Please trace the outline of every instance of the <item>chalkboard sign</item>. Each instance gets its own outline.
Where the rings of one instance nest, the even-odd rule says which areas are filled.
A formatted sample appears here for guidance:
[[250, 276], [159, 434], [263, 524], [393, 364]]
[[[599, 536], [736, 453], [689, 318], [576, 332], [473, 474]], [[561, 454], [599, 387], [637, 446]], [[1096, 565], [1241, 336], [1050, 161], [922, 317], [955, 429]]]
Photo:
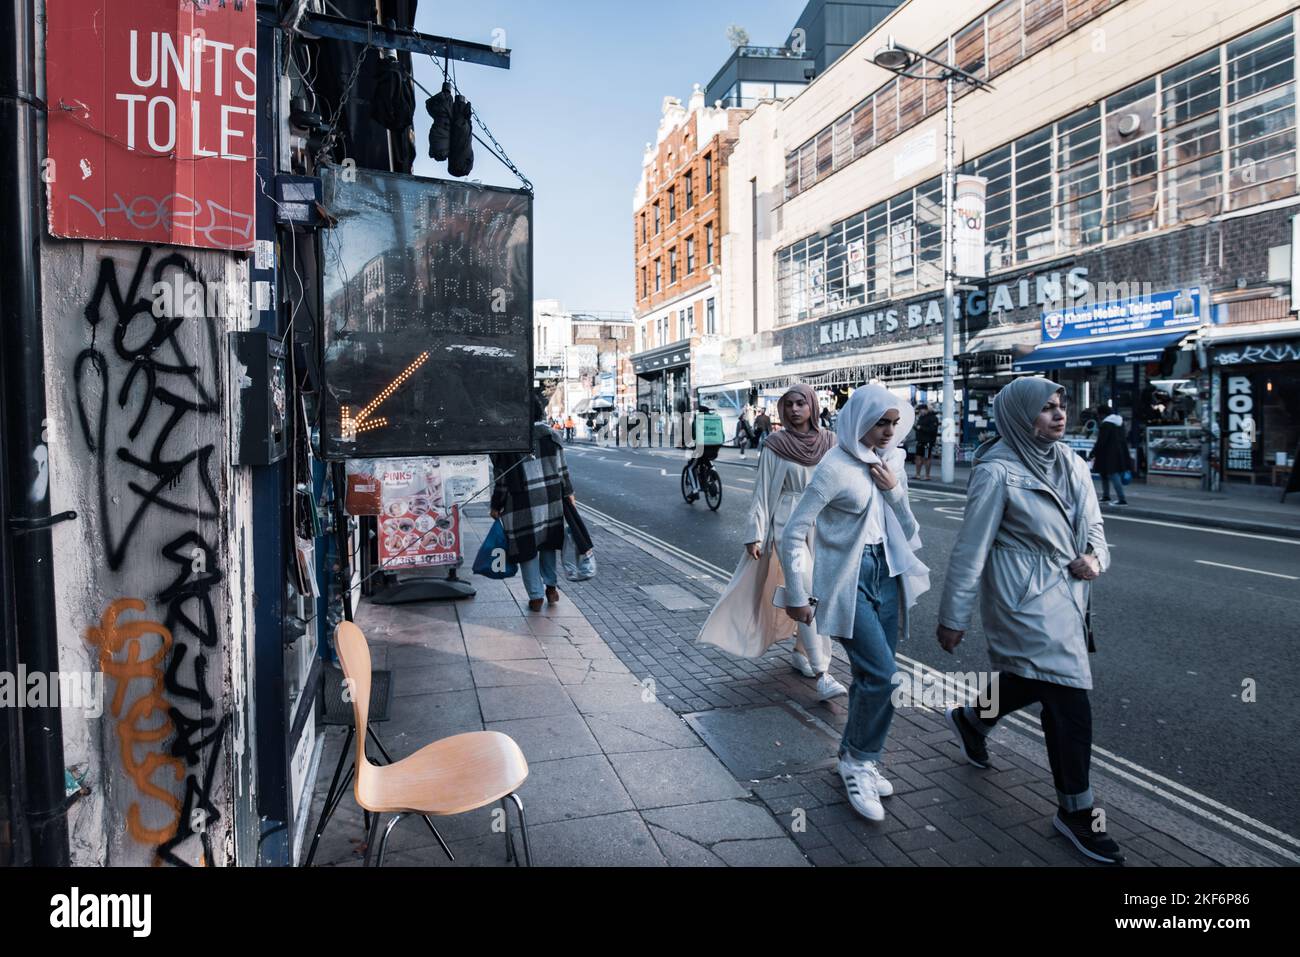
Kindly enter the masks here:
[[527, 451], [530, 447], [532, 376], [532, 198], [529, 192], [350, 168], [324, 168], [324, 207], [336, 224], [321, 230], [323, 325], [321, 450], [326, 459], [468, 454], [491, 451]]

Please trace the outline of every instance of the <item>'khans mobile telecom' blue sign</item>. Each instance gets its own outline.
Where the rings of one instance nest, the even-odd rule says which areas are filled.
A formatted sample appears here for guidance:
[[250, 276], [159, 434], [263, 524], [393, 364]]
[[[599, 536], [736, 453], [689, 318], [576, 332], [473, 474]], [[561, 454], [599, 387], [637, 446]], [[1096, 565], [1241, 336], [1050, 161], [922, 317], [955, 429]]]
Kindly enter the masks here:
[[1138, 333], [1157, 333], [1195, 327], [1200, 324], [1200, 289], [1183, 289], [1152, 294], [1148, 296], [1103, 303], [1089, 304], [1068, 309], [1046, 312], [1042, 316], [1042, 341], [1046, 343], [1088, 339]]

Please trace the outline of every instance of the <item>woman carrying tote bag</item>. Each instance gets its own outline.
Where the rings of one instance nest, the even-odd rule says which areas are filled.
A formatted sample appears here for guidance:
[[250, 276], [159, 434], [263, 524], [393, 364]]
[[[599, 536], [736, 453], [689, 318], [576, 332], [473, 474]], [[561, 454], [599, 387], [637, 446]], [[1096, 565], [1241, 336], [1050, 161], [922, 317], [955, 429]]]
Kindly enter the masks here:
[[1004, 387], [994, 401], [994, 416], [1000, 436], [978, 449], [970, 477], [964, 521], [952, 553], [941, 604], [937, 634], [940, 646], [951, 653], [967, 630], [978, 594], [994, 677], [991, 706], [985, 713], [970, 707], [948, 709], [946, 716], [966, 760], [980, 768], [989, 766], [986, 738], [1000, 717], [1035, 703], [1042, 704], [1041, 721], [1059, 805], [1053, 826], [1084, 856], [1103, 863], [1120, 863], [1125, 859], [1104, 829], [1104, 818], [1094, 813], [1089, 777], [1092, 737], [1089, 652], [1093, 650], [1090, 611], [1091, 584], [1110, 564], [1102, 517], [1087, 464], [1061, 440], [1066, 426], [1063, 388], [1044, 378], [1021, 378]]
[[[909, 504], [902, 442], [912, 428], [914, 413], [910, 405], [879, 385], [855, 389], [837, 418], [838, 445], [824, 457], [787, 524], [780, 542], [781, 563], [793, 573], [786, 586], [787, 614], [796, 621], [812, 624], [815, 615], [817, 631], [837, 637], [848, 653], [853, 679], [849, 695], [849, 714], [839, 751], [839, 770], [854, 810], [871, 821], [884, 820], [882, 797], [894, 793], [878, 766], [892, 719], [896, 648], [900, 632], [907, 632], [909, 609], [929, 586], [929, 570], [914, 554], [921, 546], [919, 528]], [[811, 591], [803, 571], [812, 565]], [[817, 557], [813, 565], [810, 537]]]
[[[819, 427], [815, 417], [816, 397], [811, 387], [803, 384], [791, 387], [781, 398], [777, 408], [785, 428], [771, 437], [765, 446], [773, 454], [761, 456], [745, 538], [746, 550], [728, 586], [700, 632], [699, 641], [720, 647], [740, 657], [761, 657], [772, 644], [789, 636], [789, 623], [770, 602], [777, 586], [790, 579], [790, 570], [782, 568], [774, 551], [789, 517], [823, 456], [835, 446], [835, 436]], [[811, 624], [799, 622], [793, 666], [807, 677], [817, 679], [818, 700], [826, 700], [848, 692], [830, 673], [831, 647], [829, 639]]]

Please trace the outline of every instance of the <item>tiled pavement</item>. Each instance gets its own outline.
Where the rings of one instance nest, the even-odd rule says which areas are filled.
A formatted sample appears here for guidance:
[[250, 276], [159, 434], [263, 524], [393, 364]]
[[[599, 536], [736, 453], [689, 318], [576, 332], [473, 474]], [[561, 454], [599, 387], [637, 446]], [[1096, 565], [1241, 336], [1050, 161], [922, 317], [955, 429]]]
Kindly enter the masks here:
[[[898, 710], [883, 767], [897, 789], [878, 825], [859, 819], [848, 806], [832, 761], [847, 699], [817, 703], [810, 682], [788, 668], [788, 642], [754, 662], [693, 641], [721, 585], [675, 560], [590, 520], [600, 564], [596, 580], [561, 584], [562, 602], [539, 615], [527, 613], [522, 582], [472, 579], [479, 594], [468, 601], [384, 607], [363, 603], [357, 620], [371, 641], [376, 666], [393, 669], [396, 692], [393, 720], [376, 728], [388, 749], [399, 757], [438, 737], [486, 727], [513, 735], [528, 758], [532, 774], [520, 792], [528, 812], [535, 862], [544, 865], [1079, 865], [1080, 860], [1053, 830], [1054, 793], [1040, 744], [1002, 726], [992, 736], [993, 767], [983, 772], [962, 762], [939, 713], [919, 706]], [[1276, 862], [1105, 775], [1094, 775], [1111, 830], [1133, 865], [1271, 864]], [[738, 780], [695, 731], [719, 708], [743, 723], [762, 706], [783, 708], [824, 739], [825, 759], [790, 764], [790, 772]], [[489, 809], [437, 822], [461, 865], [503, 865], [506, 845]], [[365, 847], [361, 813], [348, 795], [323, 838], [317, 864], [359, 865]], [[448, 863], [425, 826], [408, 818], [393, 833], [385, 865], [443, 866]], [[344, 735], [333, 731], [320, 764], [312, 824], [320, 808]], [[641, 588], [665, 584], [681, 586], [692, 608], [670, 610]], [[471, 556], [487, 516], [473, 508], [463, 526]], [[838, 659], [834, 669], [847, 685], [847, 669]], [[778, 752], [782, 741], [755, 742]]]

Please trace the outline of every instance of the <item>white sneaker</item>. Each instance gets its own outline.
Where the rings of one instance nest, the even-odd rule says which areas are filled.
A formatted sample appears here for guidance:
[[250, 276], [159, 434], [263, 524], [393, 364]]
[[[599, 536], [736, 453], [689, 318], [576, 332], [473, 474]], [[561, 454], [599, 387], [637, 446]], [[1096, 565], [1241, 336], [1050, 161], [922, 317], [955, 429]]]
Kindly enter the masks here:
[[880, 801], [874, 775], [867, 770], [873, 765], [872, 761], [861, 764], [841, 758], [838, 765], [839, 774], [844, 782], [850, 803], [856, 812], [870, 821], [882, 821], [885, 816], [884, 808]]
[[867, 762], [865, 766], [867, 772], [872, 778], [876, 786], [878, 794], [882, 797], [894, 795], [894, 788], [891, 782], [883, 776], [876, 762]]
[[808, 678], [813, 678], [817, 677], [817, 673], [812, 667], [808, 658], [803, 654], [797, 651], [793, 651], [791, 657], [791, 664], [794, 669]]
[[829, 672], [825, 672], [818, 679], [816, 687], [818, 701], [825, 701], [843, 695], [847, 695], [848, 691], [846, 687], [832, 676]]

